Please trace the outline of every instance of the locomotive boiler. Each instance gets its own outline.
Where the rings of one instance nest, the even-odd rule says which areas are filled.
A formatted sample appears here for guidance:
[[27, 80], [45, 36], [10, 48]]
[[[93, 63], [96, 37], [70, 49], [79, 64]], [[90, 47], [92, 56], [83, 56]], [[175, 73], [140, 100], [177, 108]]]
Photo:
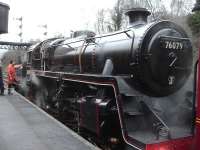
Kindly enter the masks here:
[[53, 112], [66, 119], [66, 123], [79, 133], [101, 147], [107, 149], [121, 149], [154, 150], [162, 148], [169, 150], [190, 150], [194, 128], [193, 129], [194, 111], [194, 93], [192, 71], [192, 45], [186, 33], [181, 27], [170, 21], [157, 21], [148, 23], [147, 18], [151, 13], [143, 8], [129, 10], [126, 14], [129, 18], [129, 24], [127, 29], [109, 34], [99, 36], [95, 36], [92, 32], [87, 32], [86, 36], [69, 39], [48, 39], [31, 47], [28, 53], [28, 62], [30, 66], [30, 87], [36, 104], [45, 109]]

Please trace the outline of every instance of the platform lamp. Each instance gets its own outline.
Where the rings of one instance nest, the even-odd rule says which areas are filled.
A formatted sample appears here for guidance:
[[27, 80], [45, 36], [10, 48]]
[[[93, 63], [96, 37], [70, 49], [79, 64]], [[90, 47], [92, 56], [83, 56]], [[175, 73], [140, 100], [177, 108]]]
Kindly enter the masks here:
[[[200, 92], [197, 92], [197, 106], [196, 113], [195, 124], [196, 128], [195, 137], [194, 150], [198, 150], [199, 149], [200, 133]], [[196, 0], [196, 2], [193, 9], [191, 10], [194, 12], [200, 12], [200, 0]], [[200, 73], [196, 73], [198, 77], [196, 77], [197, 81], [197, 91], [199, 91], [200, 89]], [[199, 60], [198, 60], [195, 66], [196, 66], [197, 70], [200, 70]], [[200, 59], [200, 36], [199, 38], [199, 46], [198, 50], [199, 54], [199, 58], [197, 59]], [[197, 66], [198, 64], [198, 68]]]

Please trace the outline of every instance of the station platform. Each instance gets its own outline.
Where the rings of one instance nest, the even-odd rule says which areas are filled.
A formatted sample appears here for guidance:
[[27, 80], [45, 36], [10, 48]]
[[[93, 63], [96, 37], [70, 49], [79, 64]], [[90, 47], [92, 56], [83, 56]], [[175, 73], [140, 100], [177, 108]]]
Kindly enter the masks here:
[[56, 120], [52, 117], [17, 93], [15, 93], [11, 95], [0, 96], [0, 150], [91, 150], [89, 149], [96, 150], [100, 149], [96, 147], [62, 124]]

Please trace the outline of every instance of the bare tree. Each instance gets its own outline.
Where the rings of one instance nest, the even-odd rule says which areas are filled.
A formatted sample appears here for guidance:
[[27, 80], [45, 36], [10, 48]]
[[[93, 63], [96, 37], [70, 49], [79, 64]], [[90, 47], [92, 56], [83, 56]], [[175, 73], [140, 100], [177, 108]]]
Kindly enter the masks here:
[[195, 0], [189, 0], [191, 1], [185, 0], [172, 0], [170, 6], [171, 10], [170, 14], [171, 12], [171, 17], [182, 16], [186, 16], [189, 12], [190, 14], [194, 1]]
[[124, 4], [124, 0], [117, 0], [117, 2], [113, 9], [113, 11], [111, 13], [111, 17], [112, 23], [114, 27], [113, 31], [114, 30], [115, 31], [120, 30], [122, 23], [123, 8]]
[[185, 0], [172, 0], [170, 8], [166, 5], [166, 1], [164, 0], [117, 0], [117, 1], [114, 7], [110, 11], [110, 19], [105, 19], [105, 16], [109, 16], [108, 11], [104, 10], [104, 9], [99, 11], [97, 15], [97, 31], [100, 33], [115, 31], [120, 29], [126, 26], [125, 16], [123, 15], [126, 10], [131, 9], [137, 7], [143, 7], [148, 9], [151, 13], [150, 20], [155, 20], [164, 19], [176, 21], [178, 23], [180, 22], [181, 16], [186, 16], [191, 10], [194, 0], [189, 0], [191, 1]]
[[125, 9], [129, 9], [137, 7], [141, 7], [146, 8], [150, 11], [152, 15], [152, 19], [154, 19], [154, 20], [158, 18], [161, 18], [167, 14], [166, 11], [167, 13], [165, 6], [162, 1], [163, 0], [125, 0], [125, 4], [124, 7]]
[[105, 18], [105, 9], [102, 9], [98, 11], [97, 16], [97, 21], [95, 25], [96, 31], [99, 33], [104, 33], [105, 31], [105, 22], [104, 24], [105, 20], [104, 22]]

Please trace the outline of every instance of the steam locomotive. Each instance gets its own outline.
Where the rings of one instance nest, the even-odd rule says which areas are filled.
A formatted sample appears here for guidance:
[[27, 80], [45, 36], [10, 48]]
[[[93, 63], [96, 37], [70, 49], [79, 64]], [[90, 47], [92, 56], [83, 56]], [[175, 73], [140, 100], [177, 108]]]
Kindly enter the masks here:
[[194, 129], [194, 109], [195, 111], [193, 67], [192, 45], [186, 33], [181, 27], [170, 21], [157, 21], [149, 23], [146, 21], [151, 12], [143, 8], [137, 8], [128, 11], [126, 14], [129, 18], [129, 25], [126, 30], [116, 32], [100, 36], [95, 35], [91, 32], [87, 32], [86, 36], [82, 38], [62, 39], [64, 38], [49, 39], [35, 45], [31, 46], [27, 53], [29, 69], [29, 85], [31, 93], [35, 103], [42, 108], [53, 112], [66, 119], [66, 123], [80, 134], [104, 149], [114, 149], [127, 150], [131, 149], [140, 150], [190, 150], [192, 145]]

